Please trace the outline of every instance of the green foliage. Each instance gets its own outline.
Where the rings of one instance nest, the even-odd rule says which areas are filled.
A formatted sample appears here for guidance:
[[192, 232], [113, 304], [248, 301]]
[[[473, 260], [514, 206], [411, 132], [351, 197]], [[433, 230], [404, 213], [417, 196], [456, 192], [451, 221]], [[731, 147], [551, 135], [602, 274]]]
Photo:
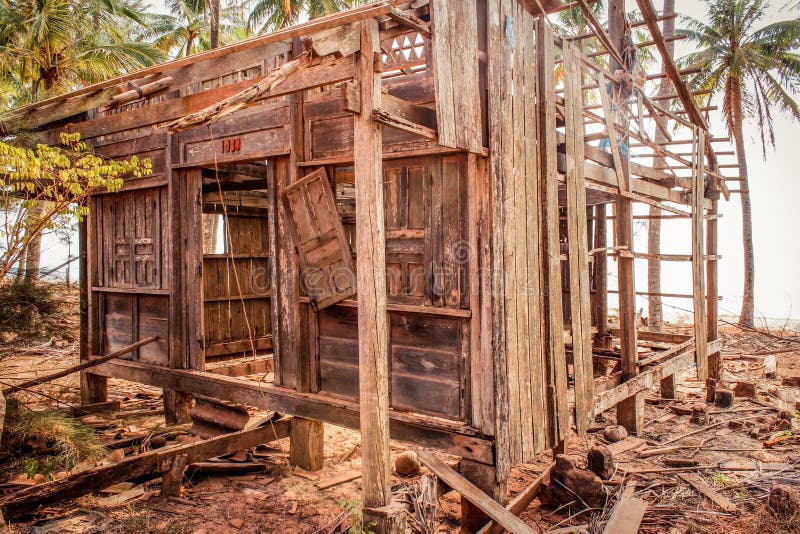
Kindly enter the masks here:
[[[100, 443], [99, 437], [94, 431], [77, 420], [55, 411], [32, 411], [9, 399], [3, 432], [2, 447], [7, 450], [28, 454], [23, 468], [30, 479], [38, 473], [48, 476], [53, 472], [70, 468], [81, 462], [99, 460], [105, 456], [106, 451]], [[35, 457], [40, 451], [54, 451], [56, 455]]]
[[794, 97], [800, 84], [800, 16], [761, 27], [756, 26], [765, 16], [770, 4], [764, 0], [706, 0], [708, 23], [688, 17], [682, 18], [688, 28], [677, 33], [687, 35], [689, 41], [696, 45], [697, 51], [681, 59], [682, 67], [700, 67], [700, 72], [691, 80], [695, 88], [713, 90], [712, 96], [721, 96], [723, 101], [722, 111], [730, 134], [735, 135], [743, 119], [753, 116], [757, 121], [761, 135], [762, 151], [766, 153], [767, 144], [774, 145], [773, 110], [778, 110], [800, 121], [800, 107]]
[[144, 176], [152, 172], [152, 161], [134, 156], [127, 160], [110, 160], [99, 157], [92, 153], [77, 133], [61, 133], [61, 147], [38, 144], [31, 148], [0, 141], [0, 200], [3, 210], [0, 216], [0, 280], [5, 279], [25, 250], [26, 245], [32, 238], [72, 217], [82, 219], [87, 213], [85, 198], [92, 193], [102, 191], [119, 192], [125, 175]]

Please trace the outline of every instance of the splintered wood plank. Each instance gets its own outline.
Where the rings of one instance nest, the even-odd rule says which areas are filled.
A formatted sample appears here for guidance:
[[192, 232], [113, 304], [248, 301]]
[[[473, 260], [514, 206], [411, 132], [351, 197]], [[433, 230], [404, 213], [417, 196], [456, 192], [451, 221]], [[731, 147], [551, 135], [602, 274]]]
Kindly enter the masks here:
[[632, 496], [636, 486], [628, 485], [623, 492], [623, 494], [618, 502], [615, 506], [611, 516], [603, 531], [604, 534], [636, 534], [646, 511], [648, 503], [642, 499]]
[[478, 61], [478, 36], [476, 0], [433, 0], [431, 4], [433, 65], [439, 142], [442, 146], [465, 149], [475, 153], [481, 153], [483, 144], [481, 124]]
[[629, 178], [624, 171], [622, 160], [619, 149], [619, 145], [618, 134], [609, 96], [604, 88], [603, 79], [602, 75], [597, 74], [595, 77], [600, 88], [599, 92], [600, 94], [603, 112], [606, 123], [606, 129], [609, 139], [614, 168], [617, 178], [617, 185], [621, 193], [629, 191], [630, 187], [628, 182]]
[[[535, 454], [532, 443], [533, 429], [531, 414], [531, 398], [529, 394], [530, 370], [528, 356], [531, 349], [528, 333], [529, 321], [528, 298], [525, 299], [528, 249], [526, 245], [527, 231], [527, 220], [526, 187], [524, 157], [524, 123], [526, 103], [524, 95], [524, 75], [512, 75], [512, 90], [513, 94], [510, 120], [506, 128], [511, 135], [508, 150], [513, 160], [513, 171], [508, 175], [510, 192], [505, 198], [507, 215], [507, 235], [506, 258], [507, 272], [506, 299], [516, 307], [512, 311], [510, 307], [508, 340], [515, 339], [515, 349], [509, 348], [509, 362], [511, 374], [508, 379], [514, 384], [514, 392], [518, 400], [520, 425], [519, 429], [523, 461]], [[512, 48], [513, 62], [512, 72], [522, 73], [525, 56], [523, 46], [524, 40], [518, 39]], [[513, 15], [512, 20], [516, 31], [520, 30], [522, 9], [516, 1], [510, 4]]]
[[[548, 423], [546, 378], [544, 371], [547, 367], [542, 340], [542, 313], [541, 302], [542, 296], [539, 283], [539, 275], [542, 263], [540, 246], [541, 238], [540, 222], [541, 208], [539, 187], [538, 144], [531, 141], [538, 138], [538, 116], [536, 107], [529, 105], [524, 107], [524, 125], [523, 138], [528, 141], [523, 143], [524, 153], [526, 221], [527, 227], [526, 244], [528, 256], [525, 277], [528, 312], [528, 329], [526, 333], [532, 348], [527, 355], [530, 380], [526, 392], [530, 396], [531, 408], [530, 416], [533, 432], [533, 447], [535, 455], [546, 448]], [[521, 61], [524, 93], [523, 97], [529, 102], [536, 97], [537, 78], [536, 41], [535, 18], [522, 11], [520, 33], [521, 49], [525, 56]]]
[[354, 119], [354, 152], [360, 156], [355, 160], [356, 218], [360, 221], [356, 236], [358, 307], [358, 335], [360, 414], [360, 426], [362, 441], [363, 503], [366, 508], [375, 508], [388, 505], [391, 495], [389, 449], [389, 396], [388, 387], [389, 375], [388, 332], [386, 303], [385, 221], [383, 195], [382, 150], [382, 128], [372, 117], [372, 111], [380, 101], [381, 87], [380, 74], [375, 73], [374, 53], [380, 47], [376, 20], [362, 21], [361, 36], [361, 51], [357, 56], [356, 78], [359, 83], [361, 111]]
[[705, 186], [705, 131], [696, 127], [693, 163], [694, 167], [692, 189], [692, 264], [694, 323], [697, 372], [698, 379], [703, 380], [708, 377], [708, 357], [706, 315], [706, 304], [704, 244], [704, 208]]
[[593, 368], [589, 273], [585, 183], [583, 103], [581, 63], [570, 43], [565, 40], [563, 48], [563, 63], [564, 67], [567, 170], [566, 176], [567, 222], [569, 253], [569, 276], [575, 386], [575, 421], [579, 435], [584, 435], [593, 419]]
[[542, 264], [540, 286], [543, 295], [542, 304], [543, 345], [546, 359], [549, 363], [547, 386], [553, 393], [549, 395], [548, 415], [553, 427], [549, 428], [549, 446], [554, 446], [564, 439], [568, 430], [568, 418], [566, 359], [563, 340], [563, 316], [561, 292], [557, 156], [556, 121], [554, 85], [554, 49], [552, 28], [540, 17], [537, 21], [537, 59], [539, 122], [539, 178], [542, 210], [540, 222], [542, 230]]
[[717, 505], [726, 512], [732, 512], [736, 511], [738, 507], [726, 497], [715, 490], [698, 476], [700, 475], [689, 473], [681, 473], [677, 476], [689, 484], [695, 489]]
[[359, 479], [361, 476], [361, 471], [351, 471], [340, 475], [319, 481], [314, 484], [318, 489], [323, 490], [342, 484]]
[[505, 529], [514, 534], [527, 534], [535, 532], [521, 520], [451, 468], [442, 460], [429, 451], [419, 451], [418, 455], [419, 461], [429, 469], [444, 483], [482, 511]]
[[493, 362], [495, 390], [494, 399], [497, 421], [494, 429], [497, 445], [497, 468], [499, 472], [509, 472], [512, 465], [522, 461], [519, 444], [519, 417], [517, 389], [513, 389], [515, 374], [511, 374], [512, 367], [509, 363], [510, 341], [506, 333], [511, 327], [507, 317], [507, 310], [516, 311], [505, 299], [508, 270], [506, 266], [506, 218], [505, 199], [513, 165], [509, 148], [511, 133], [506, 127], [511, 115], [510, 84], [510, 73], [506, 60], [510, 52], [502, 27], [505, 14], [500, 1], [488, 3], [489, 33], [489, 63], [488, 90], [490, 121], [490, 172], [491, 247], [488, 254], [492, 272], [490, 277], [491, 291], [497, 298], [485, 299], [491, 303], [491, 324], [486, 333], [491, 338], [489, 359]]

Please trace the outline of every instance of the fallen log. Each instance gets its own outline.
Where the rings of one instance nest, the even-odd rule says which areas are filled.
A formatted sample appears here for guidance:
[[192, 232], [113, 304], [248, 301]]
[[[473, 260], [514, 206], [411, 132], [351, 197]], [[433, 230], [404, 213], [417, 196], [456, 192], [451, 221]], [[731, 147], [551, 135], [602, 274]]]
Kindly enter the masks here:
[[117, 483], [145, 476], [155, 477], [172, 468], [173, 457], [185, 456], [185, 463], [188, 464], [231, 453], [283, 438], [288, 437], [290, 417], [261, 427], [220, 436], [196, 443], [166, 447], [138, 455], [128, 457], [119, 462], [89, 469], [61, 479], [35, 486], [31, 486], [0, 500], [0, 514], [7, 520], [17, 520], [36, 511], [40, 507], [68, 499], [76, 498], [92, 491], [97, 491]]
[[34, 379], [15, 385], [9, 387], [2, 390], [4, 396], [19, 390], [25, 390], [41, 384], [50, 382], [56, 379], [102, 364], [131, 352], [160, 338], [157, 336], [153, 336], [138, 341], [132, 344], [122, 348], [107, 355], [92, 359], [58, 372], [42, 377]]

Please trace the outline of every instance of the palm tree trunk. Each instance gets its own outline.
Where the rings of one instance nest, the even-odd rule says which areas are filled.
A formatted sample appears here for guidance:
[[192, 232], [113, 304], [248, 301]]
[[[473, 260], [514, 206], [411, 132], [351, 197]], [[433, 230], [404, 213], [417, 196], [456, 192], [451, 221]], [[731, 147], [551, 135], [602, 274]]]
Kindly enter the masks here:
[[[648, 326], [654, 330], [661, 330], [663, 323], [663, 310], [661, 298], [661, 261], [651, 257], [648, 261]], [[660, 254], [661, 222], [661, 210], [651, 205], [649, 209], [648, 234], [648, 253], [653, 254]], [[662, 32], [665, 37], [670, 37], [674, 35], [675, 24], [674, 19], [664, 20]], [[658, 96], [667, 96], [671, 92], [669, 80], [665, 77], [661, 81], [658, 92]], [[675, 0], [664, 0], [663, 11], [665, 15], [674, 12]], [[655, 133], [655, 143], [659, 144], [668, 141], [659, 127]], [[664, 157], [655, 158], [655, 167], [662, 168], [666, 166]], [[670, 55], [674, 54], [674, 41], [667, 44]]]
[[734, 100], [734, 139], [736, 147], [737, 157], [740, 172], [741, 186], [740, 198], [741, 202], [744, 268], [744, 278], [742, 308], [740, 313], [739, 324], [745, 327], [754, 327], [754, 254], [752, 228], [752, 216], [747, 164], [743, 134], [743, 118], [741, 90], [739, 84], [733, 84]]
[[210, 8], [210, 44], [212, 49], [219, 46], [220, 15], [220, 0], [210, 0], [209, 4]]

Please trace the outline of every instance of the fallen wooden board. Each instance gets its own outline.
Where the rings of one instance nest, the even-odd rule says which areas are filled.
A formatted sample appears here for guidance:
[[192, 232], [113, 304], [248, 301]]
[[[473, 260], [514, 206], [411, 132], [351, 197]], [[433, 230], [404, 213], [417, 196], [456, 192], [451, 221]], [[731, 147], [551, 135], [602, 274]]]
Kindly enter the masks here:
[[92, 491], [98, 490], [120, 482], [146, 476], [156, 476], [161, 472], [163, 463], [179, 455], [187, 455], [187, 464], [230, 453], [287, 437], [289, 433], [289, 418], [264, 427], [237, 432], [190, 444], [169, 446], [145, 453], [128, 457], [119, 462], [89, 469], [59, 480], [27, 488], [0, 500], [0, 513], [8, 520], [15, 520], [33, 512], [41, 506], [78, 497]]
[[[530, 504], [538, 494], [541, 487], [544, 482], [548, 481], [554, 464], [551, 464], [529, 485], [510, 501], [506, 509], [516, 516], [519, 516]], [[502, 532], [502, 528], [493, 521], [491, 521], [479, 530], [476, 534], [493, 534]]]
[[316, 482], [315, 485], [318, 489], [323, 490], [358, 479], [362, 476], [360, 471], [350, 471], [352, 472], [345, 473], [341, 475], [330, 478]]
[[612, 514], [603, 531], [604, 534], [636, 534], [646, 511], [648, 505], [646, 501], [633, 496], [634, 486], [629, 484], [624, 490], [622, 496], [613, 509]]
[[717, 505], [726, 512], [730, 513], [736, 511], [737, 507], [736, 505], [724, 496], [716, 491], [696, 474], [692, 473], [681, 473], [677, 476], [689, 484], [695, 489]]
[[612, 454], [613, 455], [618, 455], [641, 446], [647, 443], [645, 439], [629, 436], [623, 440], [609, 444], [607, 447]]
[[428, 450], [418, 452], [418, 459], [444, 483], [482, 511], [502, 527], [513, 534], [531, 534], [535, 532], [521, 520], [455, 471]]

